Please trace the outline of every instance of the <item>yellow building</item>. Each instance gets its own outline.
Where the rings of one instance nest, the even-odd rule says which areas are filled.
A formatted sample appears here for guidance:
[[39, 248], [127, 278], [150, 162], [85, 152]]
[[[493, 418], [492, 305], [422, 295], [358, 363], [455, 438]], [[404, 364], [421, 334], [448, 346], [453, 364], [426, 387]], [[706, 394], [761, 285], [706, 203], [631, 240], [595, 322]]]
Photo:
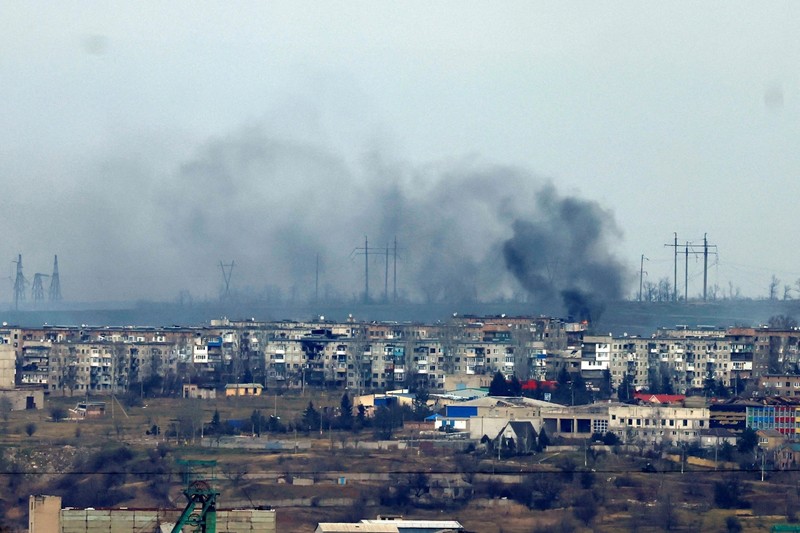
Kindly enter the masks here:
[[246, 383], [244, 384], [228, 384], [225, 388], [225, 393], [226, 397], [233, 396], [261, 396], [264, 387], [260, 384], [254, 383]]

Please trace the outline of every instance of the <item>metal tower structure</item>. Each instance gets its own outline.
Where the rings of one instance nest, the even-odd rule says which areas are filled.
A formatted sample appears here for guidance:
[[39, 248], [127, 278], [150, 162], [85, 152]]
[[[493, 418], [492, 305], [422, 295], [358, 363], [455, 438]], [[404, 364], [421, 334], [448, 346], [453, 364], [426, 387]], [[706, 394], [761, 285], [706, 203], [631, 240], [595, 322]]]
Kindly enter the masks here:
[[184, 526], [190, 526], [192, 532], [201, 533], [216, 533], [216, 499], [220, 492], [215, 490], [205, 481], [199, 480], [192, 483], [183, 493], [187, 497], [188, 502], [179, 519], [173, 528], [171, 533], [182, 533]]
[[16, 263], [16, 275], [14, 283], [14, 300], [15, 310], [18, 310], [20, 301], [25, 301], [25, 297], [26, 287], [28, 283], [23, 274], [22, 256], [19, 253], [17, 261], [12, 261]]
[[32, 287], [32, 299], [35, 304], [38, 304], [44, 301], [44, 297], [43, 278], [49, 277], [49, 275], [41, 273], [35, 273], [33, 280]]
[[51, 276], [48, 294], [50, 302], [59, 301], [62, 299], [60, 284], [58, 265], [58, 258], [55, 254], [54, 261], [53, 272]]
[[223, 278], [224, 288], [222, 298], [224, 300], [228, 300], [230, 297], [230, 283], [233, 269], [235, 265], [235, 261], [230, 261], [232, 263], [226, 264], [220, 261], [219, 265], [221, 269]]

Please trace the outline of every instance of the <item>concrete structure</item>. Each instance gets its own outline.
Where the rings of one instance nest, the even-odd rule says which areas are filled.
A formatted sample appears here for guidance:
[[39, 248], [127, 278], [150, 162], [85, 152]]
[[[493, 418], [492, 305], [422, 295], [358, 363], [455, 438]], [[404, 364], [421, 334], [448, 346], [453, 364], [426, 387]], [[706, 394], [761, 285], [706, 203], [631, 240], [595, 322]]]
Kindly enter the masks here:
[[314, 533], [399, 533], [397, 526], [389, 523], [368, 524], [362, 523], [319, 523]]
[[79, 402], [74, 409], [70, 410], [75, 413], [76, 417], [81, 418], [101, 418], [105, 416], [106, 412], [106, 406], [105, 402], [83, 402]]
[[399, 533], [437, 533], [443, 531], [452, 532], [461, 531], [465, 528], [457, 521], [451, 520], [410, 520], [399, 518], [380, 518], [373, 520], [361, 520], [361, 524], [371, 525], [390, 524], [395, 527]]
[[256, 383], [247, 383], [243, 384], [229, 384], [225, 386], [225, 393], [226, 397], [235, 396], [261, 396], [263, 389], [263, 385]]
[[760, 449], [768, 451], [773, 451], [784, 445], [787, 441], [787, 436], [774, 429], [763, 429], [757, 431], [758, 441], [758, 445]]
[[612, 404], [604, 403], [570, 407], [554, 407], [542, 410], [542, 416], [543, 426], [548, 436], [558, 436], [576, 439], [586, 439], [595, 433], [604, 434], [610, 430], [609, 417], [609, 409]]
[[788, 374], [768, 374], [758, 377], [758, 396], [764, 396], [800, 397], [800, 376]]
[[800, 399], [773, 398], [768, 400], [766, 404], [756, 405], [747, 405], [746, 410], [746, 423], [748, 428], [756, 430], [776, 430], [790, 439], [797, 439], [800, 434]]
[[31, 495], [29, 498], [29, 527], [28, 529], [29, 533], [61, 533], [61, 528], [60, 518], [61, 514], [61, 497], [57, 496], [41, 495]]
[[13, 389], [15, 385], [16, 367], [16, 351], [13, 345], [7, 344], [0, 344], [0, 389]]
[[499, 446], [501, 450], [506, 450], [519, 455], [524, 455], [536, 451], [538, 433], [534, 427], [533, 423], [529, 421], [509, 421], [497, 435], [493, 442], [496, 448]]
[[183, 384], [183, 398], [190, 399], [201, 399], [205, 400], [216, 399], [216, 390], [214, 387], [206, 386], [201, 386], [194, 384]]
[[[163, 531], [165, 526], [170, 530], [180, 516], [181, 509], [130, 509], [126, 508], [108, 509], [77, 509], [69, 508], [61, 509], [61, 498], [57, 496], [31, 496], [29, 500], [29, 533], [135, 533]], [[231, 533], [276, 533], [276, 513], [274, 509], [251, 509], [231, 510], [217, 509], [217, 531]]]
[[35, 387], [28, 387], [9, 390], [0, 390], [0, 398], [7, 399], [10, 403], [12, 411], [26, 410], [31, 409], [43, 409], [44, 405], [44, 391]]
[[[645, 389], [651, 379], [667, 380], [676, 394], [704, 387], [710, 378], [741, 393], [748, 379], [769, 373], [789, 372], [800, 359], [800, 329], [679, 327], [663, 329], [648, 337], [585, 335], [585, 326], [545, 317], [456, 317], [445, 323], [426, 324], [345, 321], [271, 322], [216, 320], [209, 327], [140, 327], [44, 326], [36, 328], [0, 328], [0, 348], [13, 351], [21, 364], [19, 383], [40, 385], [52, 392], [119, 393], [142, 387], [154, 373], [164, 378], [160, 393], [182, 394], [183, 377], [191, 376], [193, 382], [222, 388], [226, 366], [237, 357], [246, 360], [253, 382], [278, 387], [309, 387], [346, 388], [357, 395], [412, 386], [413, 382], [424, 380], [432, 394], [454, 388], [454, 384], [485, 388], [498, 370], [507, 376], [515, 374], [519, 381], [553, 379], [561, 368], [580, 374], [595, 391], [608, 375], [615, 389], [627, 374], [636, 389]], [[13, 386], [11, 359], [0, 357], [0, 388]], [[791, 379], [785, 394], [800, 395], [800, 390]], [[765, 390], [761, 394], [784, 392]]]
[[626, 444], [639, 441], [650, 444], [666, 441], [675, 443], [682, 442], [696, 442], [700, 440], [701, 432], [709, 428], [709, 408], [615, 404], [609, 406], [609, 431], [613, 432]]

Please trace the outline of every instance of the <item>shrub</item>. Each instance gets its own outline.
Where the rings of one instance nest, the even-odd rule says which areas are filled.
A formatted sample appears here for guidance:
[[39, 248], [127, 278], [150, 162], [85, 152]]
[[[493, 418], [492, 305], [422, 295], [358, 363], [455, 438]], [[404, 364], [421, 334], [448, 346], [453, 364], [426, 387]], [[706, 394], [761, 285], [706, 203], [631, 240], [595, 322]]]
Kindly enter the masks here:
[[65, 408], [58, 406], [54, 406], [50, 408], [50, 413], [51, 419], [55, 422], [59, 422], [67, 418], [68, 416], [67, 410]]

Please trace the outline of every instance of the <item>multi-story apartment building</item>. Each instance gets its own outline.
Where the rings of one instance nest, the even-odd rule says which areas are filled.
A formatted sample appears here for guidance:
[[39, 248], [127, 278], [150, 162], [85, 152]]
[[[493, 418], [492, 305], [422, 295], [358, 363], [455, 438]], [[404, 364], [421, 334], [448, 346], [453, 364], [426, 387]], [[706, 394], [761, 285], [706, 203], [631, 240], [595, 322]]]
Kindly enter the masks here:
[[800, 375], [788, 374], [782, 374], [778, 375], [763, 375], [758, 378], [758, 388], [753, 395], [762, 396], [795, 397], [800, 397]]
[[22, 347], [22, 354], [20, 366], [20, 383], [24, 385], [40, 385], [47, 389], [49, 373], [49, 363], [50, 351], [52, 347], [52, 342], [48, 341], [26, 341]]
[[[521, 380], [553, 378], [562, 366], [571, 372], [581, 372], [588, 384], [605, 377], [606, 370], [615, 389], [627, 375], [633, 387], [645, 390], [655, 378], [670, 385], [676, 394], [702, 388], [710, 378], [741, 392], [745, 382], [774, 367], [796, 369], [800, 332], [791, 329], [680, 327], [657, 330], [652, 337], [586, 335], [585, 326], [545, 317], [457, 317], [446, 323], [432, 324], [359, 322], [351, 318], [339, 323], [324, 320], [271, 322], [218, 320], [205, 327], [133, 327], [47, 326], [23, 329], [11, 327], [0, 328], [0, 342], [17, 345], [18, 382], [45, 386], [51, 390], [63, 390], [65, 381], [84, 388], [91, 391], [124, 390], [146, 379], [149, 374], [179, 372], [192, 382], [223, 385], [227, 382], [280, 383], [290, 387], [319, 386], [371, 390], [408, 387], [424, 378], [433, 389], [446, 388], [446, 382], [491, 375], [498, 371]], [[107, 375], [106, 349], [112, 351], [111, 376]]]
[[647, 388], [653, 379], [667, 380], [675, 392], [682, 393], [703, 387], [708, 379], [718, 380], [726, 386], [730, 386], [745, 373], [749, 373], [751, 367], [744, 354], [736, 352], [736, 361], [732, 361], [733, 355], [731, 339], [716, 333], [709, 337], [695, 337], [684, 335], [668, 337], [662, 329], [658, 336], [651, 338], [629, 337], [602, 337], [588, 336], [584, 338], [581, 368], [586, 371], [609, 369], [613, 388], [618, 386], [626, 375], [636, 389]]

